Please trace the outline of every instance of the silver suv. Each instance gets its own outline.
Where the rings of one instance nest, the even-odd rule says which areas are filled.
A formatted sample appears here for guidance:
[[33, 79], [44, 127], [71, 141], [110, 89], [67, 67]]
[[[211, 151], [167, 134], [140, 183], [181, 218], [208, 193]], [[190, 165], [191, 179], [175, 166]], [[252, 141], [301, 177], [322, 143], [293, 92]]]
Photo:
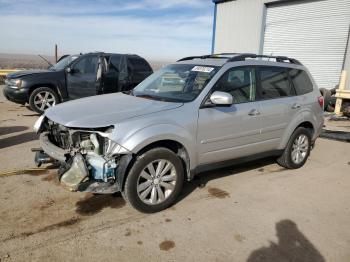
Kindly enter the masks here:
[[276, 156], [279, 164], [283, 167], [293, 169], [302, 167], [306, 161], [323, 125], [323, 99], [315, 83], [307, 69], [297, 60], [286, 57], [270, 57], [251, 54], [221, 54], [184, 58], [157, 71], [141, 83], [129, 94], [120, 93], [96, 96], [69, 102], [51, 108], [35, 123], [35, 128], [40, 134], [41, 148], [37, 150], [36, 159], [37, 165], [54, 161], [60, 162], [59, 174], [61, 183], [73, 191], [83, 191], [97, 193], [114, 193], [120, 191], [125, 199], [136, 209], [143, 212], [154, 212], [162, 210], [172, 205], [180, 193], [185, 179], [190, 180], [199, 172], [223, 165], [232, 165], [233, 159], [241, 161], [271, 155]]

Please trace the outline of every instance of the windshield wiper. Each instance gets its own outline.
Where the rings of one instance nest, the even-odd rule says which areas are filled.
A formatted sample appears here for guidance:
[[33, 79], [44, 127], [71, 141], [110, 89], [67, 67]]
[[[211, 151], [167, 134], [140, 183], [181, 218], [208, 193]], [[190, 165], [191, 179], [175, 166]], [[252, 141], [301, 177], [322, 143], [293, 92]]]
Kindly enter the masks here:
[[146, 94], [142, 94], [140, 95], [134, 95], [134, 96], [143, 98], [147, 99], [160, 100], [162, 100], [160, 98]]

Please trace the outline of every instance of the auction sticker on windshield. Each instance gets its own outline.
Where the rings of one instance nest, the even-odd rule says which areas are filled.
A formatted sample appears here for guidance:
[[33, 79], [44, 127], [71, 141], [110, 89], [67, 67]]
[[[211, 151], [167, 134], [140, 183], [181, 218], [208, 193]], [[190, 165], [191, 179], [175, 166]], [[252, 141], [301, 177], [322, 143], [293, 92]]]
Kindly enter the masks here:
[[201, 72], [210, 73], [214, 68], [212, 67], [200, 66], [197, 66], [193, 67], [191, 71]]

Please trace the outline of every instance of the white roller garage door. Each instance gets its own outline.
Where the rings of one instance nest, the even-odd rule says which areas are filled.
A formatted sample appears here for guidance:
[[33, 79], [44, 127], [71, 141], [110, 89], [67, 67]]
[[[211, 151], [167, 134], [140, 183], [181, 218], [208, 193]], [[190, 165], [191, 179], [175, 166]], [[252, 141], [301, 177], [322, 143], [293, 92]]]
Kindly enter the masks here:
[[342, 68], [349, 33], [350, 17], [350, 0], [324, 0], [322, 1], [298, 1], [272, 5], [267, 6], [265, 34], [264, 35], [264, 54], [285, 55], [296, 58], [302, 62], [311, 72], [319, 87], [332, 88], [339, 82], [340, 73]]

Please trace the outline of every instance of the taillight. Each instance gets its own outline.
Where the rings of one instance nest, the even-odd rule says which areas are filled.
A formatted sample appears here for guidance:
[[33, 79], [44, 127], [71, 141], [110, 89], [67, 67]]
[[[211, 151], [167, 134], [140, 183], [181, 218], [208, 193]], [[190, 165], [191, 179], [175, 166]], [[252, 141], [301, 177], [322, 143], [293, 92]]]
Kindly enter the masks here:
[[323, 96], [319, 96], [318, 98], [318, 102], [321, 108], [324, 109], [324, 97]]

